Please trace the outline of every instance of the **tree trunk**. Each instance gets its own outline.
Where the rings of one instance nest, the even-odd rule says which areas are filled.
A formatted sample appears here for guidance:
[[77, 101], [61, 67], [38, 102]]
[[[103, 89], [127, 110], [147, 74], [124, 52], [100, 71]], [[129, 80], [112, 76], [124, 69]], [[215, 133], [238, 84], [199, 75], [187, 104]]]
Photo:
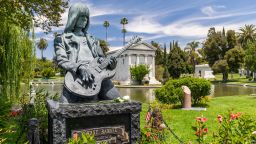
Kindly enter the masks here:
[[43, 61], [43, 48], [41, 51], [41, 58]]
[[106, 43], [107, 41], [107, 26], [106, 28]]
[[228, 72], [224, 72], [222, 73], [223, 75], [223, 82], [227, 82], [228, 76]]

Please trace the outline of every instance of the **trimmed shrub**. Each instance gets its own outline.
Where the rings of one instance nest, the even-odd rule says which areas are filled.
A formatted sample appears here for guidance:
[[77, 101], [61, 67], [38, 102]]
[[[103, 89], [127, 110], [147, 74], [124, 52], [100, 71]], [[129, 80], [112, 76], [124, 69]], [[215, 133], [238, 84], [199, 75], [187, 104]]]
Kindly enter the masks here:
[[42, 71], [42, 76], [45, 78], [49, 78], [55, 76], [55, 72], [53, 68], [47, 68]]
[[155, 95], [158, 100], [163, 103], [170, 104], [178, 104], [178, 103], [182, 104], [183, 102], [183, 91], [181, 87], [185, 85], [186, 86], [188, 86], [191, 91], [192, 101], [193, 104], [197, 104], [200, 103], [201, 99], [210, 94], [211, 86], [211, 85], [210, 81], [206, 80], [206, 79], [190, 77], [186, 77], [178, 79], [172, 80], [174, 79], [169, 80], [164, 86], [160, 88], [155, 90]]

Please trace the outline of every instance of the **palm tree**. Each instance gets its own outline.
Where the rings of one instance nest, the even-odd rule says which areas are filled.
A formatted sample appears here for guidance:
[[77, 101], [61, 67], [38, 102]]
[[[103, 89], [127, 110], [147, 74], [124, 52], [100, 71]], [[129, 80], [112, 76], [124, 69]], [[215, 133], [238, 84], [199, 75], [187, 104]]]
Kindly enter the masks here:
[[48, 47], [48, 43], [46, 39], [42, 38], [41, 38], [37, 44], [38, 49], [41, 50], [41, 58], [43, 61], [44, 56], [43, 58], [43, 51]]
[[241, 33], [239, 33], [239, 40], [243, 48], [246, 48], [246, 46], [248, 43], [249, 42], [255, 42], [256, 38], [255, 40], [255, 34], [256, 30], [255, 25], [251, 24], [252, 25], [245, 25], [245, 26], [240, 28], [239, 31], [240, 29]]
[[106, 43], [107, 41], [107, 29], [110, 25], [111, 24], [107, 21], [104, 21], [104, 24], [103, 25], [106, 29]]
[[124, 18], [121, 19], [120, 24], [124, 25], [123, 26], [122, 32], [123, 34], [123, 45], [125, 45], [125, 33], [127, 32], [125, 28], [125, 25], [128, 24], [128, 19], [124, 17]]
[[187, 44], [187, 45], [190, 49], [190, 54], [191, 62], [193, 66], [193, 70], [195, 73], [196, 58], [195, 60], [196, 56], [196, 49], [199, 45], [200, 43], [197, 41], [193, 41]]

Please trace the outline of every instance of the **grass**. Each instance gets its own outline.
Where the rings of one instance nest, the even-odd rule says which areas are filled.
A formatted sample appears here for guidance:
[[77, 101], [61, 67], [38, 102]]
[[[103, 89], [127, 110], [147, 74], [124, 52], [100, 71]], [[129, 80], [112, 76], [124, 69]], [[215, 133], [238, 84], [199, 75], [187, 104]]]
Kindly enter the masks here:
[[[240, 112], [243, 114], [248, 114], [252, 115], [256, 117], [255, 104], [256, 106], [256, 97], [250, 96], [230, 96], [228, 97], [222, 97], [214, 98], [209, 102], [209, 106], [206, 111], [186, 111], [178, 109], [168, 109], [162, 110], [164, 119], [165, 119], [168, 124], [180, 138], [186, 142], [191, 141], [194, 143], [196, 142], [196, 138], [195, 133], [192, 129], [191, 126], [195, 125], [195, 118], [199, 116], [203, 116], [208, 118], [208, 120], [206, 124], [209, 129], [209, 133], [207, 138], [209, 142], [212, 138], [212, 133], [217, 129], [218, 125], [217, 119], [216, 118], [218, 114], [226, 114], [231, 110], [234, 112]], [[145, 116], [148, 108], [148, 104], [143, 104], [142, 107], [143, 105], [141, 116], [141, 128], [143, 128], [145, 124]], [[169, 143], [178, 143], [178, 142], [170, 133], [169, 136]]]
[[[247, 78], [245, 77], [247, 76], [240, 76], [238, 73], [232, 74], [229, 73], [228, 80], [226, 83], [227, 84], [231, 84], [242, 85], [246, 84], [252, 86], [256, 86], [256, 81], [252, 81]], [[216, 74], [215, 77], [215, 79], [212, 79], [210, 80], [214, 83], [218, 83], [222, 82], [222, 74]]]

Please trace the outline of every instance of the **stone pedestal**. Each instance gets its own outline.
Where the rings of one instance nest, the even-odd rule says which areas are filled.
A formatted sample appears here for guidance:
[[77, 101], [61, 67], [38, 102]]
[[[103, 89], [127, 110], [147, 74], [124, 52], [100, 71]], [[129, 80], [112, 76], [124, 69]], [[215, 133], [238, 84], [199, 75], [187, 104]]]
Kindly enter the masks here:
[[182, 107], [187, 109], [191, 108], [191, 93], [190, 89], [186, 86], [182, 86], [183, 92], [184, 92], [183, 105]]
[[140, 137], [140, 119], [141, 103], [137, 102], [113, 103], [104, 101], [104, 103], [81, 103], [67, 104], [56, 102], [48, 99], [47, 104], [49, 115], [49, 133], [49, 144], [62, 144], [66, 143], [73, 133], [81, 132], [82, 131], [86, 133], [93, 134], [95, 135], [95, 139], [99, 142], [104, 141], [111, 143], [130, 143], [135, 144]]

